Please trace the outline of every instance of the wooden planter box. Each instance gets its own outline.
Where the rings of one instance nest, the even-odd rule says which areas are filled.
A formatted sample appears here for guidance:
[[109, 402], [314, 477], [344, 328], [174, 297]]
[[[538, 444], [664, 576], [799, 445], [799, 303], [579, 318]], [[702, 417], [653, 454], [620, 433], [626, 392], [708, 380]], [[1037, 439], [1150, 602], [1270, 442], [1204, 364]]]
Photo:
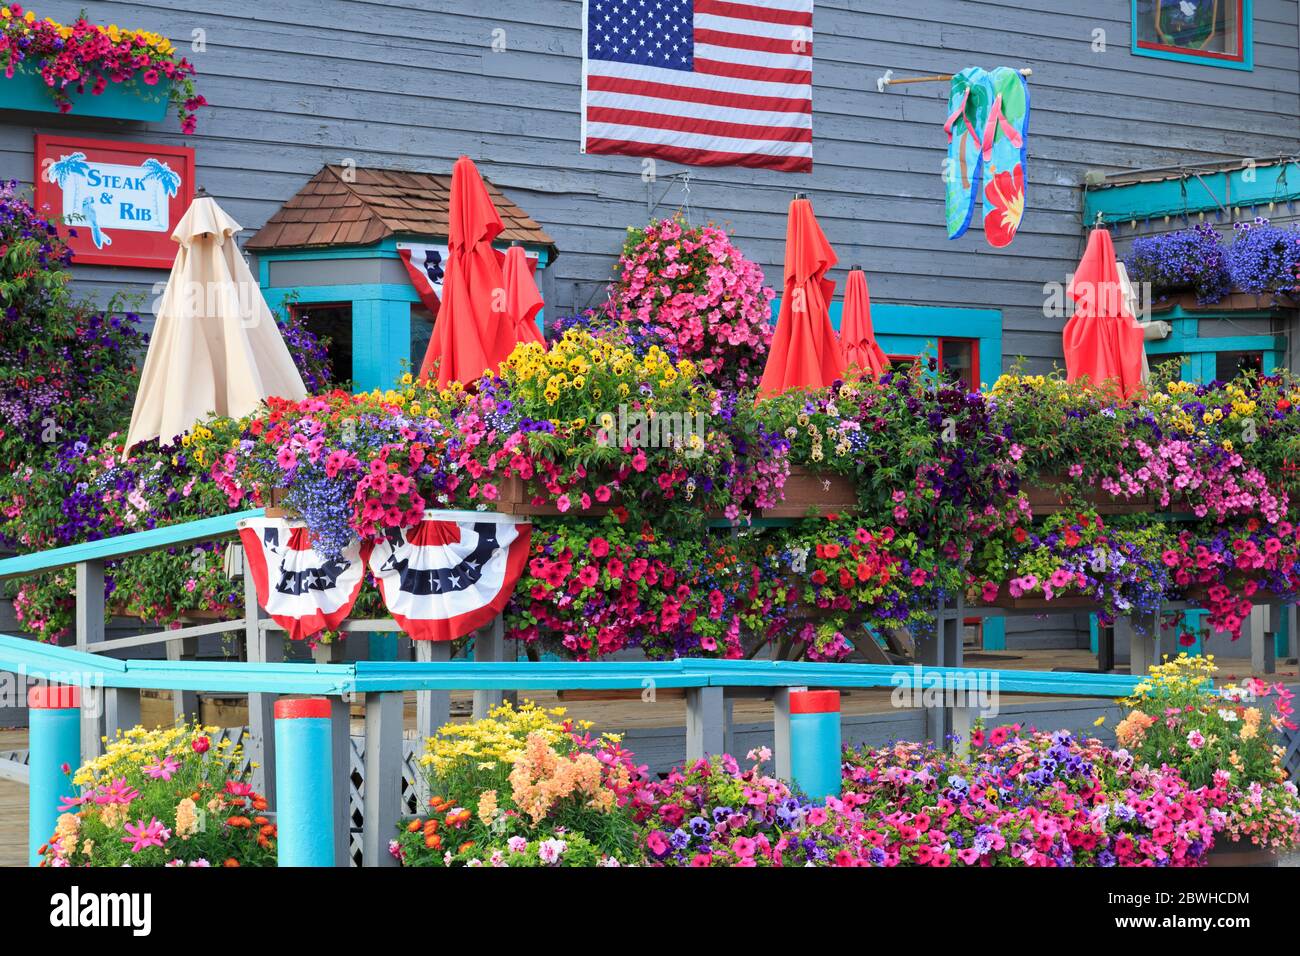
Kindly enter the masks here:
[[501, 513], [525, 516], [545, 516], [600, 517], [608, 514], [611, 508], [618, 505], [618, 496], [614, 495], [609, 502], [602, 503], [593, 502], [591, 508], [581, 509], [579, 501], [574, 501], [568, 511], [561, 512], [554, 502], [546, 501], [540, 504], [532, 504], [531, 500], [538, 492], [534, 490], [530, 483], [512, 475], [499, 484], [499, 496], [494, 505], [494, 510]]
[[1233, 292], [1218, 302], [1207, 304], [1198, 304], [1194, 291], [1176, 291], [1162, 297], [1152, 305], [1152, 313], [1168, 312], [1177, 306], [1188, 312], [1256, 311], [1268, 311], [1278, 308], [1296, 308], [1297, 301], [1283, 294], [1258, 294], [1239, 292]]
[[1096, 608], [1096, 601], [1092, 598], [1082, 595], [1066, 595], [1049, 600], [1041, 596], [1013, 598], [1004, 584], [1000, 589], [997, 598], [990, 602], [981, 600], [970, 602], [979, 606], [1021, 610], [1040, 610], [1046, 613]]
[[[181, 612], [180, 621], [199, 622], [207, 623], [234, 619], [238, 614], [231, 615], [236, 608], [218, 608], [196, 609]], [[150, 618], [129, 612], [123, 604], [111, 604], [106, 609], [109, 616], [130, 618], [148, 624], [156, 623]], [[238, 608], [238, 612], [242, 614], [242, 608]]]
[[1119, 498], [1097, 488], [1086, 489], [1071, 501], [1066, 487], [1068, 479], [1059, 475], [1040, 475], [1034, 483], [1027, 483], [1022, 487], [1034, 516], [1043, 516], [1060, 512], [1091, 509], [1102, 515], [1111, 515], [1149, 513], [1158, 509], [1155, 502], [1149, 495], [1130, 499]]
[[1272, 848], [1261, 848], [1249, 842], [1233, 842], [1223, 838], [1216, 838], [1215, 843], [1205, 857], [1205, 866], [1210, 867], [1279, 867], [1284, 854]]
[[[109, 83], [101, 94], [93, 95], [88, 88], [83, 94], [70, 90], [71, 116], [95, 117], [147, 122], [159, 122], [165, 119], [170, 105], [170, 84], [163, 81], [152, 87], [146, 85], [139, 77], [127, 83]], [[36, 69], [20, 65], [11, 78], [0, 77], [0, 108], [33, 112], [58, 113], [58, 107], [49, 88]]]
[[803, 466], [792, 466], [784, 487], [784, 499], [777, 506], [761, 510], [763, 518], [798, 518], [855, 512], [858, 508], [858, 496], [856, 487], [850, 478], [834, 474], [813, 472]]

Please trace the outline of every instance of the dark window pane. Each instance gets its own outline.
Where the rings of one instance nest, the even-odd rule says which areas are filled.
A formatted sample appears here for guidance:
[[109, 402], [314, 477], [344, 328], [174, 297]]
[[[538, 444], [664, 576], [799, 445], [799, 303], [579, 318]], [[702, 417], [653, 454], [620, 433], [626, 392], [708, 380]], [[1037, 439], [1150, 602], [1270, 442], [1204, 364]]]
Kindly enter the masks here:
[[1263, 359], [1262, 352], [1249, 352], [1236, 351], [1216, 353], [1216, 379], [1223, 381], [1228, 381], [1244, 371], [1251, 370], [1262, 373]]
[[963, 382], [969, 391], [978, 391], [978, 378], [976, 365], [976, 341], [972, 339], [943, 338], [940, 342], [941, 369], [946, 377]]
[[1179, 353], [1166, 353], [1156, 354], [1148, 353], [1148, 363], [1153, 375], [1163, 375], [1162, 381], [1176, 381], [1189, 380], [1194, 377], [1191, 373], [1190, 356]]
[[339, 387], [347, 387], [353, 376], [352, 354], [353, 350], [352, 319], [352, 306], [346, 304], [295, 304], [293, 308], [295, 313], [312, 333], [329, 340], [327, 349], [330, 357], [334, 381]]
[[418, 373], [428, 348], [432, 333], [434, 318], [428, 309], [418, 304], [412, 304], [411, 309], [410, 336], [410, 360], [412, 374]]

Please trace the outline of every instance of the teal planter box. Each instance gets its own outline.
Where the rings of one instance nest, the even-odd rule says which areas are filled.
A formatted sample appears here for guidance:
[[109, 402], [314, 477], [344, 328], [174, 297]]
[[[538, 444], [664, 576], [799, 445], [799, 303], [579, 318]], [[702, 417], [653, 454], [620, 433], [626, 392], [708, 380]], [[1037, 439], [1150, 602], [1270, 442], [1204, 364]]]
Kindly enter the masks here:
[[[127, 83], [115, 84], [110, 82], [99, 96], [94, 95], [87, 89], [84, 93], [70, 92], [72, 107], [69, 115], [151, 122], [159, 122], [165, 118], [170, 105], [169, 94], [170, 84], [161, 83], [152, 87], [146, 86], [139, 77]], [[0, 72], [0, 109], [6, 109], [48, 113], [59, 113], [51, 88], [45, 84], [38, 71], [29, 71], [19, 66], [12, 78], [6, 78]]]

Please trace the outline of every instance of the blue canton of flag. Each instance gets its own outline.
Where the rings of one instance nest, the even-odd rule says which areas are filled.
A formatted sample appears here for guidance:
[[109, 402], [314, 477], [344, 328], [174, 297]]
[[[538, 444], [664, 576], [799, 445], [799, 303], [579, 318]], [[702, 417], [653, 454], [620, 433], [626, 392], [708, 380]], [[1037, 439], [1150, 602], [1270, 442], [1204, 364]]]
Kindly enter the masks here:
[[760, 167], [783, 171], [810, 172], [812, 147], [812, 34], [813, 0], [584, 0], [582, 147], [585, 152], [650, 157], [691, 165]]
[[592, 0], [589, 21], [587, 56], [596, 59], [689, 71], [693, 69], [694, 55], [693, 0]]

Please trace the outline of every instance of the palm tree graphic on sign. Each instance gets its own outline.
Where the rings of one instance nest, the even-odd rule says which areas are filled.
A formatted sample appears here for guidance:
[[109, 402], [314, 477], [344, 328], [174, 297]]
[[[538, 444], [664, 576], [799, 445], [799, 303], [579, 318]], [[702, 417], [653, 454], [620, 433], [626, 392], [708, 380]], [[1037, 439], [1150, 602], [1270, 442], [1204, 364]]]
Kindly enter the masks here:
[[[93, 196], [83, 194], [86, 188], [91, 167], [84, 152], [77, 151], [60, 157], [58, 161], [48, 164], [43, 174], [46, 181], [57, 184], [67, 198], [64, 208], [74, 210], [65, 217], [71, 221], [82, 222], [89, 226], [93, 243], [98, 250], [112, 244], [112, 239], [99, 223]], [[178, 193], [182, 178], [166, 163], [151, 157], [143, 161], [141, 183], [157, 182], [159, 190], [152, 191], [151, 202], [154, 222], [165, 222], [165, 200], [160, 202], [161, 197], [175, 197]]]
[[142, 167], [147, 171], [143, 179], [147, 181], [157, 180], [168, 197], [176, 197], [181, 181], [180, 176], [172, 170], [168, 164], [151, 157], [142, 162]]

